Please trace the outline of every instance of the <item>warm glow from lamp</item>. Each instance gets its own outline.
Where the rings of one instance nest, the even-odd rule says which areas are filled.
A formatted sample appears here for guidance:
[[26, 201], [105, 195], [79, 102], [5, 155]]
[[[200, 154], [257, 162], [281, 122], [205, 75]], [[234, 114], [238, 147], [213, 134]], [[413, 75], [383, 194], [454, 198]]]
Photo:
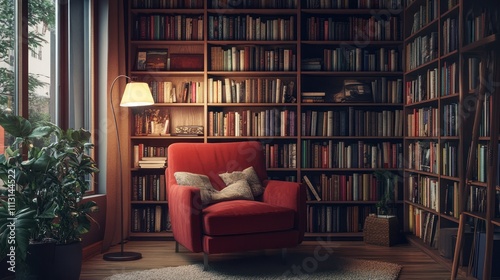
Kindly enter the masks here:
[[143, 82], [132, 82], [128, 83], [127, 82], [124, 92], [120, 105], [122, 107], [127, 107], [146, 106], [153, 105], [154, 101], [149, 87], [147, 83]]

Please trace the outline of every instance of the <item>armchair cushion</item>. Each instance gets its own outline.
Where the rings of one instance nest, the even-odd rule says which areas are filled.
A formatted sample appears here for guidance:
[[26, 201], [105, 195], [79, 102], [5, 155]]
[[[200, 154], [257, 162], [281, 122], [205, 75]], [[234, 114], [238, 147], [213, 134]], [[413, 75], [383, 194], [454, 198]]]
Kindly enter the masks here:
[[211, 205], [202, 210], [203, 228], [204, 234], [214, 236], [226, 236], [230, 235], [274, 232], [290, 230], [294, 227], [295, 221], [295, 211], [292, 209], [261, 202], [259, 201], [237, 200], [232, 200]]
[[261, 183], [257, 174], [252, 165], [242, 171], [236, 171], [223, 173], [219, 175], [226, 185], [230, 185], [237, 181], [242, 179], [247, 181], [251, 189], [253, 196], [256, 197], [263, 193], [264, 189]]

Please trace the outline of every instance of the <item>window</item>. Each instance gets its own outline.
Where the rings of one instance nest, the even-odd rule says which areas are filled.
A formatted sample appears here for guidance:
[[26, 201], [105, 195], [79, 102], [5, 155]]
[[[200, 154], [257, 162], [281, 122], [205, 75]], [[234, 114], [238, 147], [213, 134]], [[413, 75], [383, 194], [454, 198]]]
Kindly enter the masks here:
[[[25, 1], [11, 0], [1, 0], [0, 5], [0, 39], [0, 110], [27, 117], [32, 122], [42, 120], [54, 122], [64, 128], [71, 127], [76, 129], [83, 128], [94, 132], [92, 114], [93, 90], [91, 79], [93, 62], [92, 41], [92, 9], [94, 0], [70, 0], [66, 1], [48, 0], [29, 0]], [[9, 145], [14, 141], [0, 128], [0, 153], [3, 153], [5, 146]]]

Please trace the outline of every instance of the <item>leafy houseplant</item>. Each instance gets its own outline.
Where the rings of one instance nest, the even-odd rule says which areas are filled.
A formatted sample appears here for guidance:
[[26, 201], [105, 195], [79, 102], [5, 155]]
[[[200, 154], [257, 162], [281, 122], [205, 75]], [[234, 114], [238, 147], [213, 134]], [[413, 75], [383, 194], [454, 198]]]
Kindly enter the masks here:
[[[80, 241], [81, 235], [89, 231], [92, 220], [89, 214], [98, 210], [96, 203], [91, 201], [82, 204], [82, 198], [90, 186], [89, 177], [98, 172], [95, 161], [87, 153], [93, 146], [89, 141], [91, 135], [89, 131], [72, 129], [64, 130], [50, 122], [41, 122], [33, 124], [28, 120], [18, 116], [0, 113], [0, 124], [6, 132], [15, 137], [15, 142], [0, 155], [0, 178], [4, 183], [3, 197], [0, 208], [0, 253], [4, 256], [15, 248], [15, 257], [22, 261], [26, 259], [29, 245], [49, 239], [59, 244], [68, 244]], [[45, 143], [40, 147], [32, 143]], [[15, 219], [15, 227], [11, 224]]]
[[395, 204], [394, 197], [394, 183], [395, 175], [390, 172], [375, 172], [375, 176], [382, 182], [382, 186], [385, 187], [384, 191], [380, 199], [376, 204], [377, 212], [378, 215], [394, 215], [394, 202]]

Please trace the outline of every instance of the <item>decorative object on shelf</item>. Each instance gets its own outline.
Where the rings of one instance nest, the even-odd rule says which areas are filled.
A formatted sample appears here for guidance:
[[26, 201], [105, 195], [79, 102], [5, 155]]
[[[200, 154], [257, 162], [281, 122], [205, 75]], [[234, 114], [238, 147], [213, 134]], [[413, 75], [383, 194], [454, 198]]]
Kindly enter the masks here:
[[[119, 157], [119, 175], [120, 197], [120, 231], [121, 235], [120, 240], [120, 244], [121, 248], [119, 252], [108, 253], [103, 255], [103, 259], [109, 261], [128, 261], [140, 259], [142, 258], [142, 254], [137, 252], [124, 252], [124, 242], [123, 215], [124, 211], [123, 207], [124, 201], [122, 181], [122, 161], [120, 141], [116, 116], [114, 108], [112, 95], [115, 82], [120, 78], [125, 78], [131, 80], [131, 78], [125, 75], [118, 75], [113, 81], [110, 88], [111, 104], [111, 108], [116, 131], [118, 153]], [[126, 85], [123, 96], [120, 103], [120, 107], [127, 107], [146, 106], [153, 105], [154, 101], [148, 84], [143, 82], [131, 82]]]
[[395, 205], [394, 182], [394, 173], [382, 171], [378, 171], [373, 174], [381, 181], [384, 182], [385, 188], [384, 192], [381, 198], [376, 204], [377, 212], [377, 216], [382, 218], [383, 217], [387, 218], [394, 217], [395, 213]]
[[204, 128], [203, 126], [197, 125], [180, 125], [182, 126], [177, 126], [175, 130], [176, 135], [188, 136], [189, 135], [199, 136], [204, 134], [203, 130]]
[[177, 71], [203, 71], [204, 63], [204, 58], [203, 54], [170, 54], [169, 61], [170, 61], [168, 70]]
[[168, 111], [164, 113], [162, 113], [160, 109], [146, 109], [145, 112], [148, 117], [150, 130], [150, 133], [147, 134], [153, 136], [155, 135], [160, 136], [168, 136], [171, 134], [169, 133], [170, 129], [169, 127], [170, 117]]
[[358, 80], [345, 80], [343, 90], [339, 92], [334, 95], [334, 102], [341, 103], [364, 102], [372, 102], [373, 100], [372, 94], [371, 87], [370, 83], [365, 82]]
[[385, 218], [381, 218], [371, 214], [365, 218], [363, 239], [365, 243], [376, 245], [389, 246], [396, 245], [399, 241], [399, 231], [398, 220], [396, 216], [392, 216]]
[[147, 70], [162, 71], [167, 70], [168, 58], [168, 49], [155, 49], [145, 50], [141, 49], [137, 51], [137, 59], [136, 70]]

